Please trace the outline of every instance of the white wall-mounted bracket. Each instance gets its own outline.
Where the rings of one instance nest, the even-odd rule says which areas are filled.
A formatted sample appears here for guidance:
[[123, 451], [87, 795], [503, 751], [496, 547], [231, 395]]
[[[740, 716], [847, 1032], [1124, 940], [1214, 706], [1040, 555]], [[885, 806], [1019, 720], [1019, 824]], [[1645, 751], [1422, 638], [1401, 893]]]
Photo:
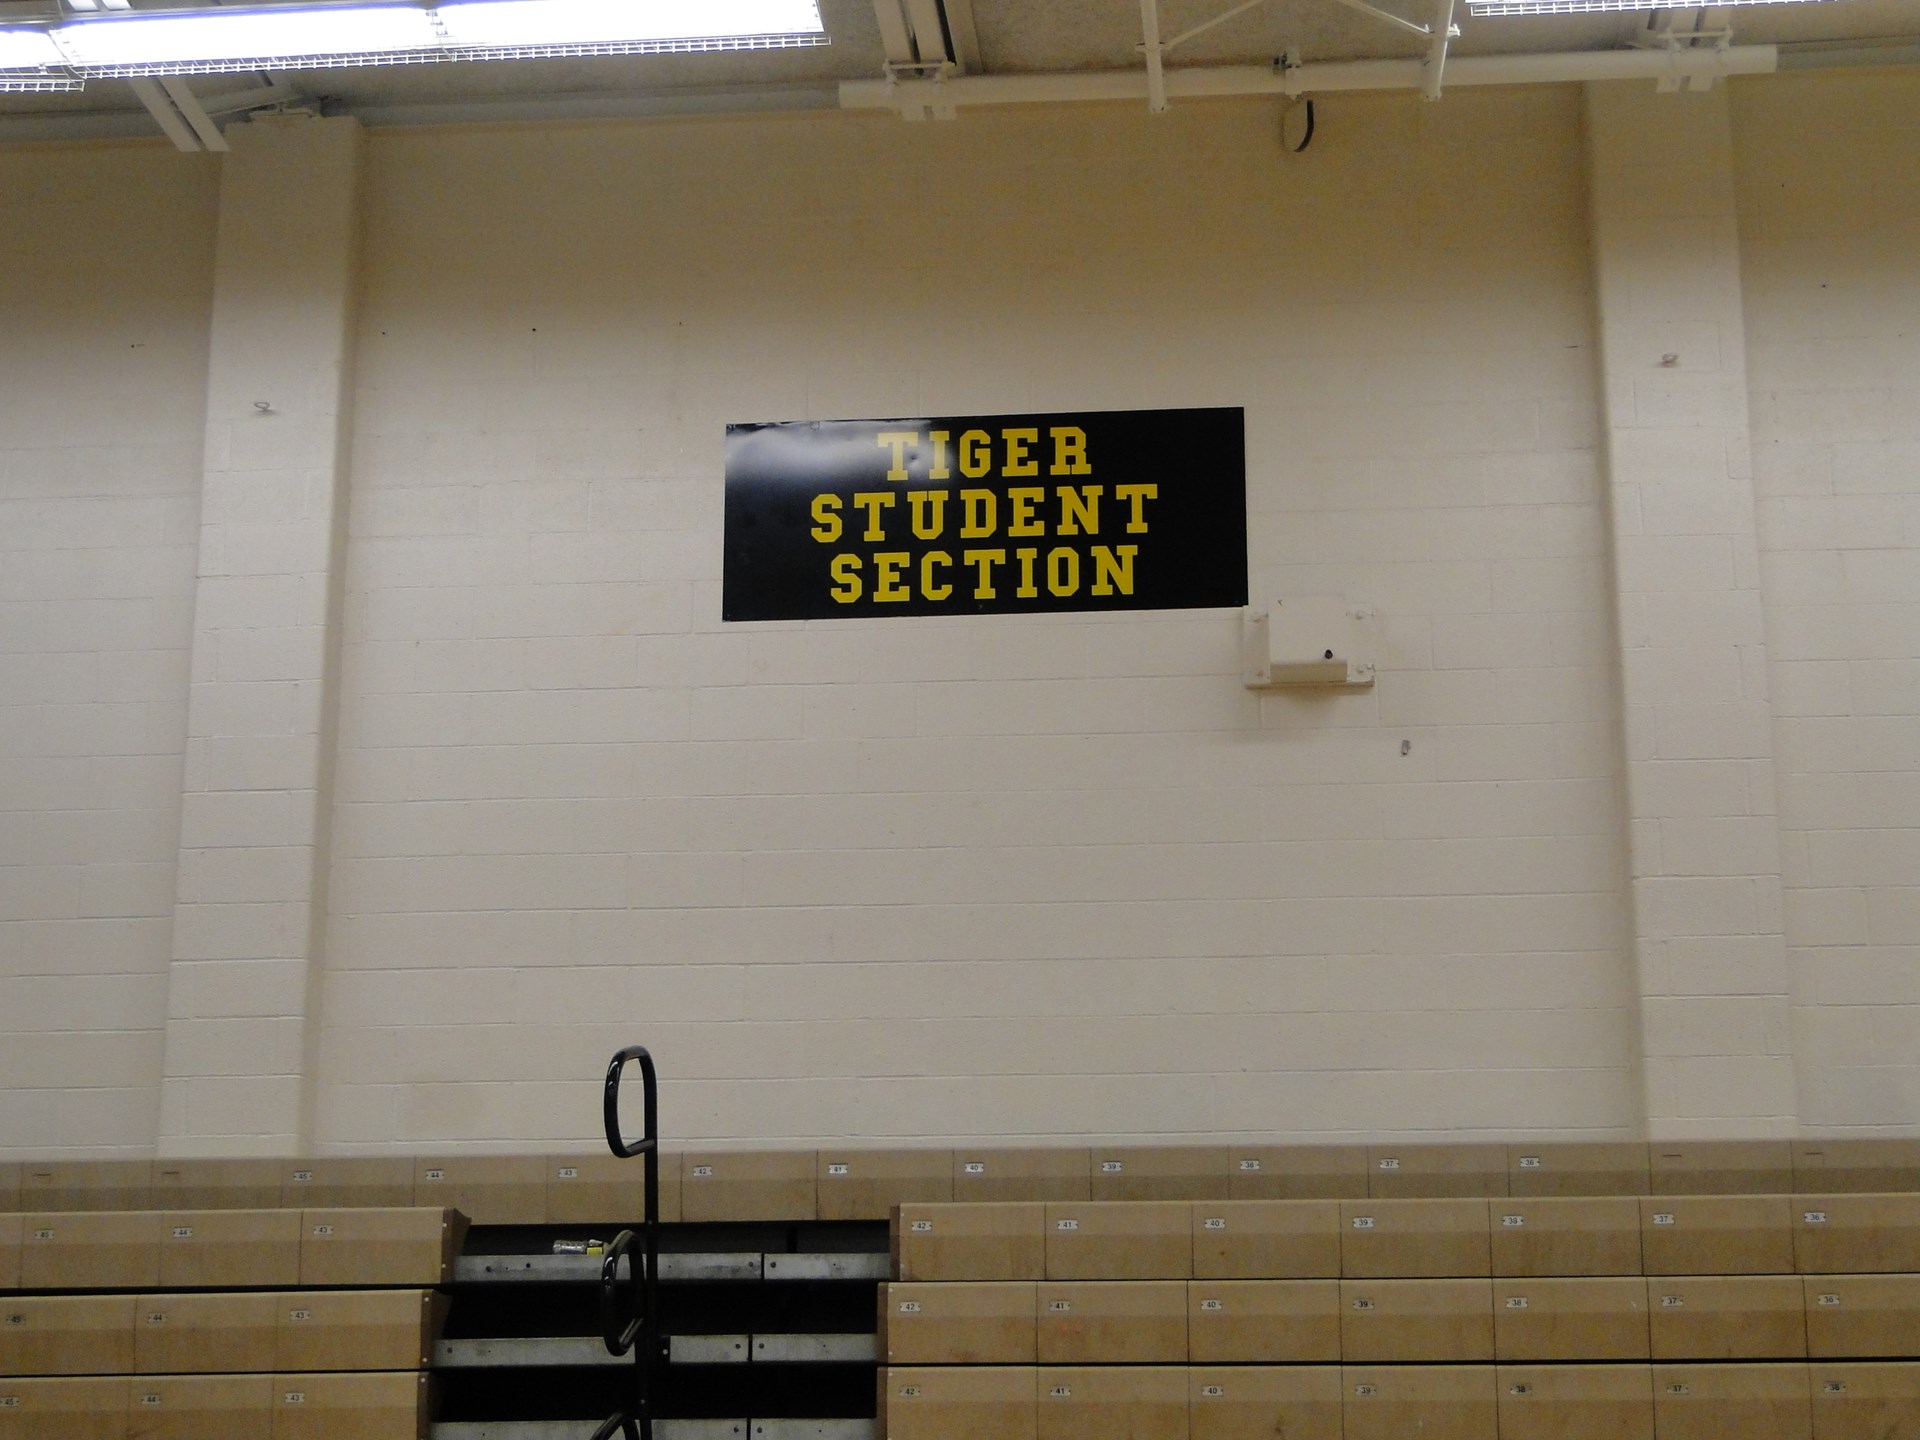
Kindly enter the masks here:
[[1679, 57], [1702, 51], [1724, 54], [1732, 47], [1733, 35], [1732, 27], [1700, 28], [1685, 30], [1675, 28], [1670, 19], [1656, 29], [1650, 21], [1649, 28], [1631, 42], [1635, 48], [1662, 52], [1674, 61], [1674, 69], [1656, 78], [1656, 93], [1678, 93], [1683, 89], [1694, 92], [1710, 91], [1716, 77], [1713, 72], [1695, 69], [1681, 70]]
[[1251, 607], [1243, 614], [1243, 683], [1250, 689], [1261, 691], [1291, 690], [1300, 687], [1365, 688], [1374, 684], [1376, 669], [1372, 632], [1373, 609], [1335, 596], [1309, 596], [1274, 601], [1267, 605]]
[[930, 115], [937, 120], [951, 120], [957, 118], [957, 106], [940, 98], [945, 81], [956, 72], [956, 67], [949, 61], [889, 61], [884, 66], [889, 94], [898, 94], [902, 82], [929, 81], [935, 86], [931, 100], [925, 103], [902, 99], [897, 106], [902, 118], [911, 121], [923, 121]]

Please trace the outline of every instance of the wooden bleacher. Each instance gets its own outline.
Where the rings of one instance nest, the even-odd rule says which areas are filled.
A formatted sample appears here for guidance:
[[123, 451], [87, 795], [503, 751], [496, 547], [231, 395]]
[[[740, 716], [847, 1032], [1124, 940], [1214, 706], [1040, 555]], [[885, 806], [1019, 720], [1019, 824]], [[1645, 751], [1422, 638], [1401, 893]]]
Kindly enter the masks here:
[[[1367, 1199], [1353, 1196], [1354, 1170], [1331, 1163], [1284, 1181], [1289, 1194], [1336, 1191], [1325, 1198], [1223, 1199], [1217, 1174], [1181, 1175], [1177, 1157], [1157, 1153], [1134, 1179], [1135, 1200], [1024, 1197], [992, 1204], [902, 1206], [895, 1225], [895, 1281], [880, 1292], [879, 1435], [897, 1440], [1105, 1440], [1401, 1440], [1912, 1440], [1920, 1434], [1920, 1214], [1910, 1144], [1654, 1146], [1593, 1148], [1518, 1149], [1504, 1174], [1484, 1154], [1370, 1154]], [[1183, 1185], [1214, 1192], [1211, 1198], [1168, 1199]], [[1777, 1193], [1714, 1193], [1764, 1186]]]
[[[895, 1281], [880, 1293], [879, 1435], [909, 1440], [1109, 1440], [1289, 1439], [1555, 1440], [1920, 1440], [1920, 1139], [1653, 1144], [1083, 1147], [679, 1152], [662, 1156], [662, 1218], [690, 1222], [894, 1219]], [[604, 1155], [452, 1156], [0, 1165], [0, 1440], [314, 1437], [409, 1440], [427, 1433], [429, 1356], [463, 1225], [600, 1224], [637, 1215], [638, 1171]]]
[[[7, 1217], [0, 1238], [0, 1306], [0, 1435], [11, 1440], [417, 1440], [430, 1418], [429, 1367], [448, 1303], [442, 1292], [467, 1224], [457, 1211], [410, 1207], [377, 1209], [45, 1211]], [[104, 1187], [115, 1200], [141, 1198], [136, 1187]]]

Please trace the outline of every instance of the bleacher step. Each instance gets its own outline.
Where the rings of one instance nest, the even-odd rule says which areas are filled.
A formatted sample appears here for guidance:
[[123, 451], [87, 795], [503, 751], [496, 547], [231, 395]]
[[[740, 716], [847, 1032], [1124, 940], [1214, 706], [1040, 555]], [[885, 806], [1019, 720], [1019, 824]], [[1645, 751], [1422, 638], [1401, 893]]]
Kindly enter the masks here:
[[[764, 1363], [778, 1364], [877, 1363], [877, 1339], [872, 1333], [800, 1334], [756, 1334], [683, 1335], [667, 1337], [668, 1363], [698, 1365]], [[513, 1337], [446, 1340], [437, 1345], [435, 1369], [566, 1368], [631, 1365], [632, 1357], [610, 1355], [599, 1337]]]
[[[868, 1419], [664, 1419], [653, 1422], [654, 1440], [875, 1440], [875, 1421]], [[585, 1440], [597, 1426], [591, 1421], [489, 1421], [435, 1424], [431, 1430], [431, 1440]]]
[[[785, 1281], [880, 1281], [889, 1277], [890, 1260], [887, 1254], [867, 1252], [805, 1254], [764, 1254], [758, 1251], [690, 1254], [662, 1254], [659, 1258], [659, 1278], [662, 1283]], [[455, 1260], [453, 1279], [456, 1284], [545, 1283], [598, 1283], [603, 1262], [601, 1256], [572, 1254], [466, 1255]]]

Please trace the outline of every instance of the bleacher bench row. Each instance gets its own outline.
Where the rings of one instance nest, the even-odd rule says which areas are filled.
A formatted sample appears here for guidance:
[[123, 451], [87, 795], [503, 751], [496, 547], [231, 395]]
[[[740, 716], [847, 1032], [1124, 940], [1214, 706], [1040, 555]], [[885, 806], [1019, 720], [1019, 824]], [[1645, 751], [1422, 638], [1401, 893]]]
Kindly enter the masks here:
[[439, 1285], [449, 1277], [468, 1227], [466, 1217], [450, 1209], [409, 1207], [389, 1209], [355, 1209], [78, 1212], [0, 1215], [0, 1290], [56, 1291]]
[[882, 1355], [893, 1365], [1276, 1364], [1669, 1361], [1920, 1358], [1920, 1275], [1530, 1279], [1007, 1282], [897, 1283], [882, 1287], [878, 1308]]
[[[661, 1218], [672, 1221], [883, 1219], [895, 1204], [921, 1202], [1231, 1199], [1376, 1199], [1513, 1196], [1876, 1192], [1920, 1190], [1920, 1139], [1346, 1146], [1251, 1145], [668, 1151], [661, 1155]], [[331, 1157], [308, 1159], [121, 1160], [0, 1163], [0, 1212], [244, 1209], [427, 1205], [459, 1209], [480, 1224], [592, 1223], [634, 1216], [640, 1168], [603, 1154]]]
[[430, 1378], [421, 1372], [379, 1373], [286, 1373], [97, 1377], [0, 1380], [0, 1435], [10, 1440], [407, 1440], [428, 1433]]
[[884, 1440], [1265, 1440], [1632, 1440], [1913, 1440], [1920, 1432], [1920, 1363], [1784, 1363], [1739, 1365], [1186, 1367], [888, 1367], [878, 1378], [878, 1435]]
[[428, 1366], [446, 1314], [448, 1298], [431, 1290], [244, 1291], [183, 1294], [14, 1296], [0, 1303], [0, 1377], [46, 1377], [417, 1370]]
[[1778, 1275], [1920, 1271], [1920, 1193], [1827, 1195], [1623, 1197], [1469, 1200], [1060, 1202], [900, 1206], [892, 1228], [893, 1277], [902, 1281], [1268, 1279], [1688, 1275]]

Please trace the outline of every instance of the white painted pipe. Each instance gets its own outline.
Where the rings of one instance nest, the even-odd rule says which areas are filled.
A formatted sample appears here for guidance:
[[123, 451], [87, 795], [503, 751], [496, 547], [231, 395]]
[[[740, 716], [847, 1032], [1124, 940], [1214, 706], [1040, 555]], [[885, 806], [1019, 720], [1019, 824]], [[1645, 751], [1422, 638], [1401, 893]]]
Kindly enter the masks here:
[[[1774, 45], [1746, 45], [1722, 49], [1561, 52], [1449, 58], [1445, 74], [1447, 86], [1708, 78], [1771, 73], [1778, 68], [1778, 51]], [[1145, 100], [1148, 94], [1147, 76], [1141, 70], [1078, 73], [965, 76], [941, 80], [845, 81], [838, 87], [842, 109], [902, 109], [940, 104], [964, 106]], [[1338, 91], [1422, 89], [1426, 67], [1420, 58], [1313, 63], [1285, 69], [1265, 65], [1171, 68], [1164, 71], [1165, 93], [1174, 98], [1320, 94]]]
[[1164, 78], [1163, 47], [1161, 41], [1156, 0], [1140, 0], [1143, 31], [1143, 49], [1145, 53], [1148, 102], [1150, 111], [1157, 113], [1165, 112], [1169, 107]]

